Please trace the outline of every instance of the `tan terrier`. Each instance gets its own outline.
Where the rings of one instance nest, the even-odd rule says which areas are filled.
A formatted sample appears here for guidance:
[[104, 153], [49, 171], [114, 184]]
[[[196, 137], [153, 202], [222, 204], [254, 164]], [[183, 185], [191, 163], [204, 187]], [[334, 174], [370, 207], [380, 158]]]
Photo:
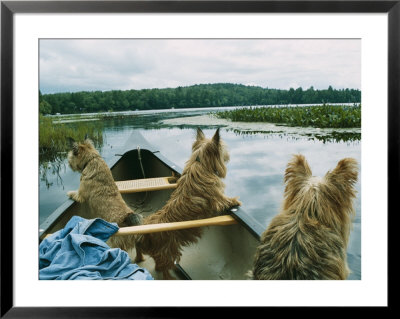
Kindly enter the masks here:
[[256, 251], [253, 269], [250, 274], [253, 279], [300, 280], [324, 280], [328, 279], [345, 280], [349, 274], [346, 253], [352, 223], [355, 213], [353, 206], [353, 200], [357, 194], [354, 188], [358, 176], [357, 161], [351, 158], [342, 159], [332, 172], [327, 172], [323, 178], [313, 176], [310, 168], [304, 156], [296, 154], [286, 168], [284, 179], [285, 183], [285, 196], [282, 211], [275, 216], [266, 230], [261, 237], [261, 243]]
[[[142, 224], [151, 224], [183, 221], [207, 218], [217, 216], [229, 208], [242, 205], [238, 198], [230, 198], [224, 195], [225, 186], [221, 179], [226, 177], [227, 171], [226, 164], [229, 160], [229, 155], [224, 142], [220, 138], [219, 128], [211, 139], [207, 139], [201, 129], [197, 129], [196, 139], [192, 146], [192, 153], [190, 158], [186, 163], [181, 176], [177, 182], [177, 187], [164, 207], [155, 213], [144, 218]], [[174, 263], [179, 261], [182, 247], [197, 242], [202, 233], [200, 228], [161, 232], [137, 236], [136, 248], [137, 254], [135, 262], [143, 261], [143, 254], [149, 255], [155, 260], [155, 270], [162, 271], [164, 279], [175, 279], [170, 275], [169, 270], [175, 267]]]
[[[135, 213], [127, 205], [123, 199], [116, 185], [111, 172], [109, 168], [98, 152], [94, 147], [93, 142], [89, 139], [85, 138], [84, 142], [78, 143], [70, 138], [72, 149], [68, 154], [68, 163], [72, 170], [81, 172], [80, 185], [78, 191], [68, 191], [67, 194], [70, 198], [78, 202], [86, 205], [92, 218], [101, 218], [109, 222], [113, 222], [117, 223], [119, 227], [123, 227], [141, 224], [141, 216]], [[127, 251], [135, 246], [135, 238], [132, 234], [127, 236], [112, 236], [108, 242], [110, 246], [120, 248]]]

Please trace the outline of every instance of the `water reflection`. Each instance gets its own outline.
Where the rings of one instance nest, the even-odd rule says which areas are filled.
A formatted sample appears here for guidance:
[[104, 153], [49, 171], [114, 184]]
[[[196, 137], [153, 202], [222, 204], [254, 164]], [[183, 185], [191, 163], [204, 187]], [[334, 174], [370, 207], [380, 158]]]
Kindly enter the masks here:
[[66, 165], [65, 160], [64, 162], [65, 157], [57, 157], [50, 161], [46, 160], [44, 161], [40, 161], [39, 170], [40, 181], [44, 183], [47, 189], [48, 189], [53, 185], [54, 181], [50, 181], [48, 175], [51, 174], [56, 176], [56, 180], [57, 184], [63, 184], [62, 173], [65, 172]]

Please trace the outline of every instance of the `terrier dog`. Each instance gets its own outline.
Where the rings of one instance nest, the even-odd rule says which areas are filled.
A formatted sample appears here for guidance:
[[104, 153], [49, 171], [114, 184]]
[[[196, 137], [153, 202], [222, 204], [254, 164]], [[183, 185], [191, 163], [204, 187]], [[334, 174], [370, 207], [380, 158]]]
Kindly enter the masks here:
[[[231, 198], [224, 195], [225, 186], [221, 179], [226, 177], [227, 169], [225, 165], [229, 160], [229, 154], [220, 136], [218, 128], [211, 140], [207, 139], [201, 129], [198, 128], [196, 139], [192, 146], [192, 153], [190, 158], [186, 163], [182, 174], [177, 183], [177, 187], [163, 208], [155, 213], [144, 218], [142, 224], [151, 224], [183, 221], [207, 218], [219, 215], [227, 209], [241, 204], [237, 197]], [[155, 260], [155, 271], [162, 271], [163, 279], [176, 279], [170, 275], [169, 270], [175, 267], [174, 262], [179, 261], [183, 247], [196, 242], [201, 236], [202, 232], [200, 228], [194, 228], [184, 230], [170, 231], [141, 235], [137, 237], [136, 248], [137, 254], [135, 262], [144, 261], [143, 254], [149, 255]]]
[[346, 255], [348, 241], [354, 215], [353, 200], [357, 194], [354, 188], [358, 176], [357, 161], [351, 158], [341, 159], [333, 171], [328, 171], [323, 178], [314, 177], [304, 155], [295, 155], [286, 168], [284, 179], [286, 186], [283, 206], [281, 212], [275, 216], [266, 230], [261, 237], [261, 242], [256, 251], [253, 268], [249, 275], [252, 279], [303, 280], [323, 280], [327, 279], [344, 280], [349, 274]]
[[[123, 199], [116, 185], [111, 172], [107, 165], [95, 148], [92, 141], [85, 137], [84, 143], [76, 143], [73, 139], [69, 139], [72, 149], [68, 154], [68, 163], [72, 170], [81, 172], [80, 185], [78, 191], [68, 191], [67, 194], [70, 198], [80, 203], [85, 203], [92, 218], [101, 218], [109, 222], [113, 222], [117, 223], [119, 227], [123, 227], [141, 224], [141, 216], [133, 212], [127, 205]], [[110, 246], [120, 248], [123, 250], [128, 250], [134, 247], [135, 243], [135, 238], [132, 234], [131, 236], [112, 236], [108, 242]]]

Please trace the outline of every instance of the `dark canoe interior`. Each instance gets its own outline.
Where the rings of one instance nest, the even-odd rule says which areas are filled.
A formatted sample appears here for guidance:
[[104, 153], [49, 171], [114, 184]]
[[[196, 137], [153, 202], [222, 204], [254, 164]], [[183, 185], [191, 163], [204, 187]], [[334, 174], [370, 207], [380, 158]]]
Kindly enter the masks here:
[[[246, 272], [251, 269], [256, 247], [262, 230], [257, 223], [245, 214], [239, 208], [233, 215], [239, 222], [238, 224], [223, 226], [212, 226], [204, 227], [203, 237], [196, 243], [183, 249], [182, 257], [173, 275], [178, 279], [220, 280], [225, 279], [246, 279]], [[110, 167], [115, 181], [146, 178], [174, 176], [180, 176], [181, 170], [158, 153], [145, 149], [139, 151], [136, 148], [125, 153]], [[173, 189], [127, 194], [122, 195], [127, 204], [135, 211], [139, 212], [146, 216], [160, 209], [169, 198]], [[40, 239], [62, 228], [74, 214], [86, 218], [90, 218], [83, 205], [69, 200], [55, 211], [41, 227]], [[154, 270], [154, 263], [151, 257], [145, 255], [145, 261], [137, 264], [150, 271], [155, 279], [162, 279], [161, 275]], [[135, 249], [128, 251], [133, 262], [135, 256]]]

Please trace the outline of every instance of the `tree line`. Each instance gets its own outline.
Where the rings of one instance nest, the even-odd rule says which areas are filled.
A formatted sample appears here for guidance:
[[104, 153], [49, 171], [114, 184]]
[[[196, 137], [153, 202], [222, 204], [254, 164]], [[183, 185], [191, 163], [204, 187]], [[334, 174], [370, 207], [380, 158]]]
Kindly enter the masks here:
[[350, 103], [361, 103], [361, 91], [354, 89], [334, 89], [330, 86], [323, 90], [315, 90], [312, 86], [305, 91], [300, 87], [296, 89], [292, 88], [288, 90], [275, 89], [226, 83], [217, 84], [201, 84], [184, 87], [157, 89], [96, 91], [69, 92], [63, 93], [45, 94], [39, 93], [39, 113], [44, 114], [54, 114], [58, 113], [65, 114], [100, 112], [113, 111], [142, 110], [180, 108], [218, 107], [229, 106], [237, 106], [289, 104]]

